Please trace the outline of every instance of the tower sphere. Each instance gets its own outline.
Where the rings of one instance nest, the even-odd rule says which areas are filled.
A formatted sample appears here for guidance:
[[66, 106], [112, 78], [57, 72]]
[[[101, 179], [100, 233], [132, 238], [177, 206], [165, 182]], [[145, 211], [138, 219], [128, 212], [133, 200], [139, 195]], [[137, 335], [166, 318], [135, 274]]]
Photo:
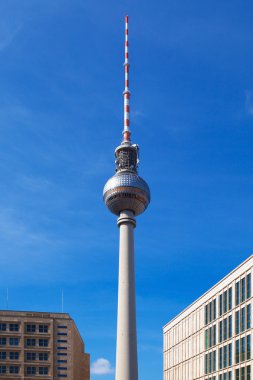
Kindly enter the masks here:
[[103, 191], [103, 195], [104, 201], [109, 210], [113, 213], [117, 215], [121, 212], [125, 210], [129, 210], [133, 212], [136, 216], [144, 212], [148, 205], [150, 201], [150, 192], [149, 188], [147, 184], [136, 172], [124, 171], [119, 171], [107, 181]]

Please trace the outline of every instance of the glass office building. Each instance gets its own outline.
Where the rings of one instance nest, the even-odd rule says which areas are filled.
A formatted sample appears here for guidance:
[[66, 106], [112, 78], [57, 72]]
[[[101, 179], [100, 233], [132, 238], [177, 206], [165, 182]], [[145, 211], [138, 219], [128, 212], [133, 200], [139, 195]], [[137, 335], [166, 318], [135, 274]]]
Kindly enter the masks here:
[[251, 319], [252, 305], [252, 278], [253, 256], [251, 256], [223, 279], [171, 321], [163, 327], [164, 344], [163, 348], [164, 362], [164, 380], [253, 380], [252, 357], [252, 323]]

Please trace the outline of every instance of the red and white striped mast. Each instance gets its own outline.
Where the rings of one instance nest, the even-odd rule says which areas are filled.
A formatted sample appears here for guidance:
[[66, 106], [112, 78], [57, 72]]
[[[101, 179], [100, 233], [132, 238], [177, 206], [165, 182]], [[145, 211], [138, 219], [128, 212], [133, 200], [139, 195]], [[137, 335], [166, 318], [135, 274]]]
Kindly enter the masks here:
[[123, 142], [129, 142], [129, 144], [131, 140], [130, 121], [130, 101], [129, 80], [129, 52], [128, 27], [128, 16], [125, 16], [125, 59], [124, 63], [125, 75], [125, 88], [123, 93], [124, 97], [124, 123], [123, 138]]

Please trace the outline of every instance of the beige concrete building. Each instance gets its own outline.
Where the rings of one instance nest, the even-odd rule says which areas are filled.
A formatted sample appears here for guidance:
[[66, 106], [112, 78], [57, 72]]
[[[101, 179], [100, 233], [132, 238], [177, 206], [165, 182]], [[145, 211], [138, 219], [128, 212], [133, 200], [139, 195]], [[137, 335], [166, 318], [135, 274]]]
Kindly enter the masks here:
[[164, 341], [164, 380], [253, 380], [253, 370], [251, 369], [253, 362], [251, 346], [252, 338], [252, 324], [251, 320], [252, 298], [252, 279], [253, 256], [251, 256], [171, 321], [163, 327]]
[[69, 315], [70, 314], [62, 313], [30, 312], [4, 311], [0, 311], [0, 379], [9, 380], [20, 379], [54, 380], [58, 379], [79, 380], [90, 380], [90, 360], [89, 355], [84, 352], [84, 344], [75, 324]]

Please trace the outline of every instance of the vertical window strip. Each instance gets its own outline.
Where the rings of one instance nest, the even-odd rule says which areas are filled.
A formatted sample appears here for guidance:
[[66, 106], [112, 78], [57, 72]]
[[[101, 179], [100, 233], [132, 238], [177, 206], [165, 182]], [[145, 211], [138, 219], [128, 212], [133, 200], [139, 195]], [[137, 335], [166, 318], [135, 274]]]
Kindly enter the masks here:
[[247, 299], [251, 297], [251, 274], [250, 272], [247, 276]]

